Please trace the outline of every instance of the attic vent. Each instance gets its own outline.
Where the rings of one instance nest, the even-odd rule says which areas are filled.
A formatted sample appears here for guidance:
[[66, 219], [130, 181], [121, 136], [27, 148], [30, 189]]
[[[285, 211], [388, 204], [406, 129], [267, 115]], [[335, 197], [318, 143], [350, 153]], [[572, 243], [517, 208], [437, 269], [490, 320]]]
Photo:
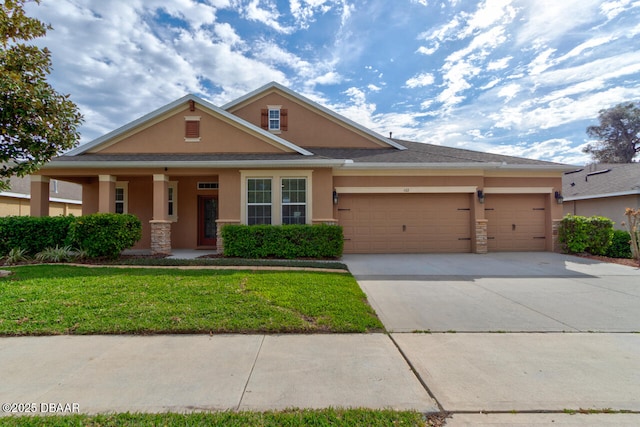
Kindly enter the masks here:
[[564, 172], [564, 175], [575, 174], [573, 173], [578, 173], [584, 170], [584, 169], [580, 168], [582, 169], [577, 169], [572, 171]]
[[218, 189], [219, 188], [219, 184], [216, 182], [198, 182], [197, 185], [197, 189], [200, 190]]
[[200, 142], [200, 116], [185, 116], [185, 142]]
[[585, 181], [588, 181], [588, 178], [591, 176], [598, 175], [610, 172], [612, 170], [610, 169], [606, 169], [604, 170], [598, 171], [590, 173], [588, 173], [585, 177]]

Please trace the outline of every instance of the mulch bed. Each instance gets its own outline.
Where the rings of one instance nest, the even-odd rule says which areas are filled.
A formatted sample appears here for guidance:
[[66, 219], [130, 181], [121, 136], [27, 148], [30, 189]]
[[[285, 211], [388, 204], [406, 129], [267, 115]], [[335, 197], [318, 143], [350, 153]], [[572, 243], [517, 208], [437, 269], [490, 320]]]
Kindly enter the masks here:
[[633, 259], [619, 258], [612, 258], [604, 256], [588, 254], [584, 253], [585, 254], [575, 254], [580, 257], [591, 259], [603, 262], [613, 263], [623, 265], [634, 267], [638, 268], [640, 265], [638, 261]]

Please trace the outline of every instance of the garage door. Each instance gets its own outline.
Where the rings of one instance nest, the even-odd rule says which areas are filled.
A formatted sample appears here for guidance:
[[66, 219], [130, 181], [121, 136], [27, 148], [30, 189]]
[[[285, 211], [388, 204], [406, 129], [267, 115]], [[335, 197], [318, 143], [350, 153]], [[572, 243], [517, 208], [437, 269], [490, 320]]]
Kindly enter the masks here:
[[470, 201], [472, 195], [466, 194], [340, 194], [337, 212], [339, 223], [344, 228], [345, 244], [344, 253], [420, 253], [471, 252]]
[[545, 227], [546, 210], [545, 195], [540, 194], [528, 195], [513, 195], [487, 194], [485, 204], [485, 217], [488, 221], [487, 227], [488, 247], [489, 252], [496, 251], [542, 251], [546, 249]]

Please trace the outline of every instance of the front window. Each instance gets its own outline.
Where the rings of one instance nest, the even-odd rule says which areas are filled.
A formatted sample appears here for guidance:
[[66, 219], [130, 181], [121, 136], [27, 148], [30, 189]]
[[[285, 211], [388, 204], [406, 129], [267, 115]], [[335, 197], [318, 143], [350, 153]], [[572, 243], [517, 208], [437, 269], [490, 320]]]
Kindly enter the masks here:
[[280, 109], [269, 109], [269, 130], [280, 130]]
[[247, 225], [266, 224], [272, 224], [272, 180], [269, 178], [249, 178], [247, 182]]
[[167, 208], [168, 219], [172, 221], [177, 221], [177, 181], [169, 182], [168, 189], [168, 210]]
[[120, 214], [122, 214], [126, 213], [125, 204], [126, 206], [125, 193], [125, 189], [122, 187], [116, 187], [115, 190], [115, 213]]
[[306, 224], [306, 178], [282, 178], [282, 224]]

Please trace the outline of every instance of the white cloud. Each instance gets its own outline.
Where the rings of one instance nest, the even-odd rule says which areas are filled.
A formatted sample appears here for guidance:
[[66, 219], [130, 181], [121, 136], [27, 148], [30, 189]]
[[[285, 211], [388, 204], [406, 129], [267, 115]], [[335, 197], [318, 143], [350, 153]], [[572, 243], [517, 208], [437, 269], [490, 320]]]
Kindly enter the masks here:
[[277, 4], [267, 0], [249, 0], [247, 4], [242, 4], [246, 2], [235, 0], [235, 4], [244, 15], [246, 19], [259, 22], [281, 33], [288, 34], [293, 33], [293, 28], [286, 27], [279, 23], [280, 14], [277, 8]]
[[506, 98], [504, 102], [507, 102], [515, 97], [520, 90], [521, 86], [517, 84], [513, 83], [510, 84], [502, 87], [498, 92], [498, 96], [502, 98]]
[[435, 77], [430, 73], [422, 73], [413, 77], [406, 81], [406, 87], [410, 88], [414, 88], [432, 85], [435, 81]]
[[549, 40], [558, 40], [564, 35], [569, 33], [577, 27], [591, 21], [600, 4], [601, 0], [523, 0], [524, 21], [517, 34], [517, 46], [529, 46], [533, 45], [542, 46]]
[[505, 69], [509, 66], [509, 62], [513, 59], [513, 56], [507, 56], [500, 59], [492, 61], [490, 61], [487, 65], [486, 69], [489, 71], [496, 71]]

